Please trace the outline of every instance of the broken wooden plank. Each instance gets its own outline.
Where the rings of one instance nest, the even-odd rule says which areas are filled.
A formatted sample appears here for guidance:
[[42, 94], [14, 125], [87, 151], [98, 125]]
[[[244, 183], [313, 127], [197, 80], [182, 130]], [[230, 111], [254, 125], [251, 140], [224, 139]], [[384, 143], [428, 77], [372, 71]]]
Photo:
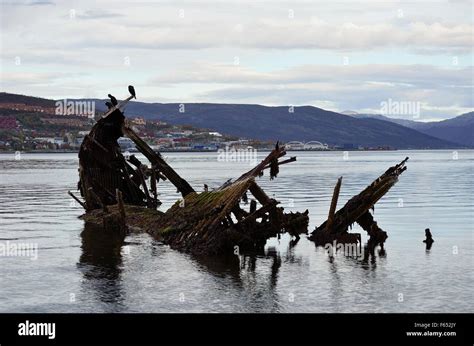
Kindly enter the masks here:
[[125, 99], [121, 101], [116, 105], [112, 107], [103, 115], [102, 114], [102, 118], [106, 118], [107, 117], [117, 110], [119, 110], [129, 102], [135, 96], [131, 95]]
[[[331, 222], [329, 218], [312, 232], [309, 239], [315, 241], [316, 245], [324, 245], [335, 240], [349, 239], [346, 236], [348, 229], [351, 225], [361, 220], [362, 217], [366, 216], [369, 211], [390, 189], [398, 181], [398, 177], [406, 170], [405, 162], [409, 159], [407, 157], [398, 164], [388, 169], [361, 192], [357, 195], [353, 197], [340, 209], [335, 213]], [[378, 235], [383, 235], [379, 231]]]
[[271, 200], [269, 203], [263, 206], [249, 215], [238, 223], [238, 225], [241, 225], [249, 222], [254, 221], [268, 212], [274, 208], [280, 203], [275, 200]]
[[138, 170], [137, 168], [137, 173], [140, 179], [141, 183], [143, 187], [143, 190], [145, 194], [147, 205], [148, 208], [153, 208], [154, 206], [153, 200], [150, 195], [145, 179], [143, 172], [140, 168]]
[[122, 193], [119, 189], [116, 189], [116, 197], [119, 214], [120, 217], [119, 217], [121, 228], [124, 231], [126, 231], [127, 226], [126, 219], [125, 207], [124, 205]]
[[107, 206], [105, 205], [94, 191], [92, 187], [89, 187], [88, 189], [89, 193], [98, 205], [103, 209], [104, 213], [107, 213], [108, 211]]
[[156, 170], [154, 166], [152, 166], [150, 180], [150, 186], [153, 197], [153, 205], [155, 209], [158, 205], [158, 201], [157, 184], [157, 175]]
[[339, 177], [337, 182], [334, 188], [333, 194], [330, 207], [327, 221], [326, 230], [331, 230], [334, 218], [335, 213], [341, 185], [342, 181], [342, 177]]
[[140, 138], [129, 126], [123, 126], [123, 130], [124, 134], [128, 137], [134, 142], [138, 149], [151, 163], [157, 167], [160, 171], [181, 193], [183, 197], [184, 197], [190, 193], [194, 192], [194, 189], [190, 186], [188, 182], [179, 176], [164, 160], [160, 155], [156, 153], [149, 147], [147, 143]]
[[[296, 161], [296, 157], [292, 157], [290, 158], [282, 161], [278, 161], [277, 163], [279, 166], [289, 163], [294, 162]], [[265, 166], [264, 169], [266, 169], [270, 168], [271, 165], [269, 164]]]
[[269, 204], [271, 201], [270, 197], [269, 197], [255, 182], [250, 185], [249, 190], [252, 194], [262, 206]]
[[79, 200], [79, 198], [78, 198], [70, 191], [68, 191], [68, 194], [76, 201], [85, 209], [87, 209], [85, 203]]

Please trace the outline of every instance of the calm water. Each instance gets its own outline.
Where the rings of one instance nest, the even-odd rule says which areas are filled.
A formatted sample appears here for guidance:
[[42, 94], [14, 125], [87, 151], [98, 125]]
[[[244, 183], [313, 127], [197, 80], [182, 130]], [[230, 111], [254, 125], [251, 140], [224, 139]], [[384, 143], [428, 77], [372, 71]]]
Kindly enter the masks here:
[[[474, 151], [459, 151], [455, 160], [451, 151], [395, 151], [390, 152], [351, 152], [345, 161], [342, 152], [323, 152], [289, 153], [298, 157], [298, 161], [282, 167], [278, 178], [271, 183], [265, 175], [260, 181], [267, 191], [281, 201], [286, 210], [310, 210], [310, 230], [323, 221], [327, 213], [334, 184], [340, 175], [344, 175], [339, 207], [389, 167], [409, 155], [408, 169], [389, 193], [376, 205], [375, 217], [381, 227], [389, 233], [385, 257], [377, 257], [375, 263], [339, 256], [330, 260], [325, 250], [303, 238], [293, 249], [288, 247], [288, 238], [268, 241], [265, 257], [236, 257], [232, 260], [200, 259], [175, 251], [144, 234], [130, 235], [122, 247], [111, 244], [91, 229], [84, 232], [84, 222], [78, 219], [83, 210], [71, 201], [66, 190], [76, 190], [78, 157], [74, 154], [24, 154], [16, 161], [13, 154], [0, 154], [0, 243], [30, 243], [39, 245], [37, 261], [27, 257], [0, 257], [0, 312], [473, 312], [473, 300]], [[214, 187], [248, 169], [249, 163], [219, 162], [215, 153], [174, 153], [165, 155], [178, 172], [199, 190], [204, 183]], [[161, 184], [160, 189], [164, 210], [179, 197], [171, 184]], [[435, 242], [431, 250], [427, 252], [422, 242], [426, 226], [431, 228]]]

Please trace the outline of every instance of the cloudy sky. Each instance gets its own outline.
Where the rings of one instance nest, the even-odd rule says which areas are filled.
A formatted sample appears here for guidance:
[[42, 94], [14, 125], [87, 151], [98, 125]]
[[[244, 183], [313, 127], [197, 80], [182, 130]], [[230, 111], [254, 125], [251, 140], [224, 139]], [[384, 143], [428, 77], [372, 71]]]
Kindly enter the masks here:
[[1, 91], [53, 98], [105, 97], [109, 91], [120, 97], [126, 96], [128, 83], [135, 85], [139, 100], [149, 102], [177, 102], [254, 103], [268, 105], [312, 105], [335, 111], [380, 112], [382, 102], [388, 101], [420, 103], [420, 120], [424, 121], [448, 118], [473, 110], [473, 1], [416, 0], [410, 1], [367, 0], [253, 1], [47, 1], [1, 0]]

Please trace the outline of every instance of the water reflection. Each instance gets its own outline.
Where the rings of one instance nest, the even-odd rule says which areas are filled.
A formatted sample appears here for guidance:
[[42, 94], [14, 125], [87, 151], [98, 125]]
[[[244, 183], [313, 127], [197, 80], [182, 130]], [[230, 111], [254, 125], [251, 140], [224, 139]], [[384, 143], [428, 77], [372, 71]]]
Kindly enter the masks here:
[[124, 238], [113, 233], [105, 231], [102, 227], [89, 223], [85, 223], [84, 229], [81, 234], [82, 242], [82, 253], [79, 260], [78, 267], [82, 272], [84, 279], [84, 292], [92, 291], [100, 302], [105, 303], [110, 307], [120, 310], [124, 299], [121, 280], [122, 266], [122, 258], [121, 251]]
[[[257, 270], [257, 261], [259, 260], [264, 261], [269, 259], [273, 260], [270, 266], [270, 275], [268, 279], [269, 285], [273, 287], [276, 286], [279, 270], [282, 263], [282, 259], [280, 253], [273, 247], [269, 247], [264, 255], [248, 254], [243, 254], [239, 256], [235, 255], [214, 257], [204, 256], [194, 256], [193, 259], [206, 269], [206, 271], [219, 278], [230, 276], [235, 282], [242, 285], [242, 281], [245, 277], [242, 273], [251, 273], [255, 274]], [[286, 259], [290, 262], [299, 262], [294, 258], [294, 254], [287, 254]]]
[[330, 289], [328, 290], [328, 294], [331, 301], [334, 306], [335, 311], [339, 312], [341, 310], [340, 305], [339, 298], [343, 293], [343, 281], [340, 276], [338, 268], [339, 264], [334, 259], [334, 257], [330, 256], [329, 263], [329, 269], [331, 274], [330, 276], [329, 285]]
[[[274, 247], [268, 247], [264, 254], [247, 253], [238, 255], [224, 256], [215, 257], [195, 256], [190, 257], [202, 268], [216, 279], [216, 284], [221, 285], [223, 278], [230, 278], [232, 282], [232, 287], [228, 287], [229, 291], [237, 289], [242, 294], [247, 297], [249, 303], [252, 307], [252, 311], [259, 312], [278, 312], [281, 310], [277, 288], [279, 275], [283, 260], [279, 251]], [[298, 259], [292, 254], [287, 253], [284, 260], [294, 263], [300, 263], [302, 259]]]
[[[300, 265], [300, 267], [303, 263], [303, 259], [301, 255], [297, 256], [295, 254], [295, 243], [292, 243], [293, 240], [290, 240], [290, 242], [285, 254], [285, 262], [287, 263]], [[299, 242], [299, 238], [298, 241], [296, 242]]]
[[[151, 256], [165, 256], [156, 263], [165, 263], [162, 259], [170, 255], [195, 264], [188, 267], [181, 265], [174, 260], [168, 262], [177, 265], [168, 268], [170, 275], [185, 276], [192, 272], [195, 282], [203, 282], [195, 286], [203, 302], [207, 299], [217, 302], [206, 307], [210, 311], [229, 308], [229, 304], [243, 304], [241, 312], [247, 311], [258, 312], [275, 312], [286, 311], [301, 303], [293, 301], [296, 294], [297, 299], [301, 299], [297, 283], [301, 282], [304, 287], [305, 278], [296, 279], [301, 269], [309, 265], [304, 256], [305, 248], [313, 245], [304, 240], [296, 246], [290, 243], [267, 246], [263, 254], [247, 253], [236, 255], [214, 257], [204, 256], [194, 256], [177, 252], [155, 240], [150, 240]], [[91, 297], [98, 311], [115, 312], [128, 311], [130, 305], [126, 303], [135, 294], [127, 283], [130, 277], [135, 277], [136, 271], [124, 273], [122, 250], [124, 238], [104, 231], [102, 227], [86, 224], [82, 233], [82, 251], [78, 265], [83, 277], [81, 291]], [[317, 249], [325, 251], [325, 256], [317, 258], [327, 262], [329, 275], [326, 282], [329, 293], [328, 297], [335, 311], [343, 311], [343, 306], [337, 299], [346, 294], [345, 289], [349, 272], [359, 271], [371, 277], [375, 275], [376, 261], [385, 256], [385, 250], [377, 247], [371, 255], [368, 245], [362, 249], [358, 246], [356, 256], [345, 256], [343, 250], [334, 256], [329, 256], [323, 248]], [[166, 283], [151, 277], [143, 287], [156, 287]], [[288, 275], [295, 276], [294, 280], [287, 281]], [[139, 295], [138, 301], [148, 298]], [[210, 294], [209, 299], [207, 294], [214, 291], [220, 294]], [[141, 246], [142, 242], [137, 242], [136, 246]], [[127, 268], [131, 264], [127, 260]]]
[[[387, 257], [387, 252], [383, 246], [370, 244], [368, 242], [364, 244], [363, 249], [361, 244], [348, 244], [338, 243], [335, 248], [332, 244], [328, 244], [327, 247], [315, 246], [317, 251], [319, 247], [324, 250], [328, 257], [327, 261], [331, 264], [337, 262], [337, 257], [345, 259], [364, 269], [376, 269], [377, 258], [382, 259]], [[333, 273], [337, 269], [337, 265], [332, 265], [330, 268]]]
[[218, 257], [217, 261], [215, 257], [203, 256], [194, 256], [192, 257], [200, 266], [213, 275], [218, 278], [230, 277], [236, 285], [241, 285], [240, 268], [240, 261], [238, 256], [234, 255], [227, 256]]
[[[364, 246], [364, 256], [362, 261], [364, 264], [368, 264], [370, 258], [370, 262], [372, 266], [372, 268], [376, 268], [377, 258], [376, 253], [376, 251], [379, 259], [386, 258], [387, 256], [387, 252], [384, 247], [385, 246], [371, 246], [371, 244], [367, 243]], [[367, 266], [363, 266], [363, 268], [368, 268]]]
[[272, 288], [276, 287], [277, 284], [279, 271], [282, 263], [280, 255], [274, 247], [272, 247], [268, 249], [267, 256], [268, 256], [274, 259], [273, 260], [271, 267], [271, 271], [270, 278], [269, 283], [270, 281], [270, 287]]
[[[245, 261], [245, 255], [243, 263], [248, 263], [249, 264], [247, 268], [243, 267], [244, 270], [247, 270], [249, 275], [242, 277], [248, 282], [245, 282], [244, 287], [252, 290], [252, 301], [255, 303], [255, 312], [262, 312], [266, 311], [274, 313], [280, 311], [280, 297], [277, 292], [277, 286], [279, 277], [279, 273], [282, 262], [280, 253], [273, 247], [269, 247], [264, 256], [248, 256], [248, 261]], [[258, 270], [257, 265], [257, 261], [262, 263], [263, 270]], [[268, 266], [270, 270], [268, 274]]]

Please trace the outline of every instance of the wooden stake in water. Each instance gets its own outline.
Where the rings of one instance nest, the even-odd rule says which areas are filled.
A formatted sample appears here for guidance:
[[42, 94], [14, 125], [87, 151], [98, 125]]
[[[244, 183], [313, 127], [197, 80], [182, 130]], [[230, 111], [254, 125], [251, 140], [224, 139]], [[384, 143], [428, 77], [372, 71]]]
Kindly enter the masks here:
[[337, 182], [335, 186], [329, 211], [328, 218], [326, 226], [326, 231], [331, 231], [332, 226], [334, 219], [334, 215], [336, 210], [338, 198], [340, 192], [340, 188], [342, 183], [342, 177], [343, 176], [339, 177]]

